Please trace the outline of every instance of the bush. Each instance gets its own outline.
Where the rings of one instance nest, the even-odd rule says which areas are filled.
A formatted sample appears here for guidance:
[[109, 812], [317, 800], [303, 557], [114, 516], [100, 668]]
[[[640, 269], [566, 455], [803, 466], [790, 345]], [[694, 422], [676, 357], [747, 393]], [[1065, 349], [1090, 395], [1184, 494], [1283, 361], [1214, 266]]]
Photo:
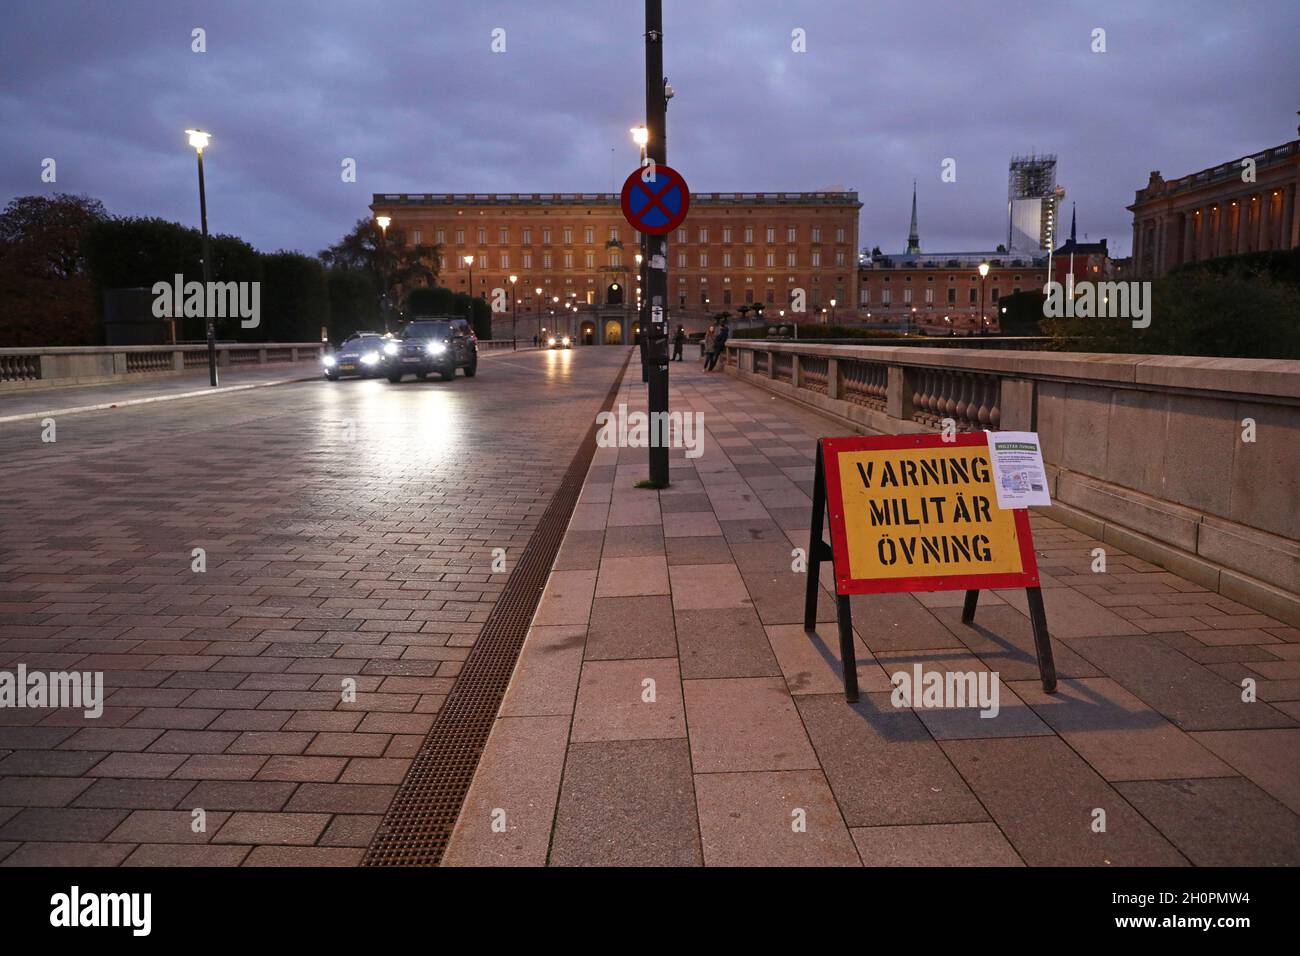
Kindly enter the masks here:
[[374, 280], [369, 272], [345, 269], [329, 269], [326, 273], [326, 283], [329, 305], [329, 336], [331, 341], [338, 342], [353, 332], [382, 330], [382, 320]]
[[318, 259], [293, 252], [281, 251], [262, 256], [263, 275], [261, 297], [262, 322], [258, 328], [244, 331], [244, 335], [259, 341], [299, 342], [317, 341], [323, 328], [329, 325], [329, 299], [323, 267]]
[[[901, 333], [889, 331], [842, 325], [826, 325], [819, 323], [798, 323], [798, 339], [883, 338], [898, 338]], [[757, 339], [768, 338], [770, 329], [777, 329], [776, 335], [782, 338], [781, 329], [791, 330], [785, 335], [793, 335], [795, 323], [780, 320], [770, 321], [765, 317], [764, 326], [732, 330], [731, 335], [736, 338]]]
[[1300, 358], [1300, 289], [1262, 274], [1248, 276], [1236, 270], [1201, 269], [1173, 272], [1153, 283], [1150, 327], [1136, 330], [1129, 319], [1045, 319], [1042, 325], [1057, 341], [1057, 347], [1085, 351], [1256, 358]]

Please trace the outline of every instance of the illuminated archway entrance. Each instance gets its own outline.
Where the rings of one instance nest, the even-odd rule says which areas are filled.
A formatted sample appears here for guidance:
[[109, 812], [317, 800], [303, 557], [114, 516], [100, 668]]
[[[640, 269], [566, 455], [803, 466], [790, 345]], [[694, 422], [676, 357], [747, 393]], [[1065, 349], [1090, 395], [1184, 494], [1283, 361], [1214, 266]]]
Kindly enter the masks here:
[[605, 322], [604, 331], [604, 338], [605, 344], [610, 344], [617, 345], [622, 343], [622, 322], [612, 319]]
[[596, 325], [590, 321], [583, 321], [580, 330], [581, 341], [583, 345], [591, 345], [595, 344]]
[[624, 290], [622, 284], [615, 282], [608, 286], [606, 294], [606, 301], [609, 306], [621, 306], [624, 302]]

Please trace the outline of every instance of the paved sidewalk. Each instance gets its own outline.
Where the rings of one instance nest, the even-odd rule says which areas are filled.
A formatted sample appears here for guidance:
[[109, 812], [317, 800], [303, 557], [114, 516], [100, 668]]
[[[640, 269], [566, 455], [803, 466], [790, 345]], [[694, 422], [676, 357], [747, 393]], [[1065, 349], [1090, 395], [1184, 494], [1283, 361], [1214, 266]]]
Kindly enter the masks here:
[[[672, 488], [658, 492], [633, 487], [645, 474], [645, 449], [599, 449], [444, 861], [447, 865], [775, 865], [1254, 865], [1300, 862], [1300, 632], [1107, 545], [1107, 573], [1091, 573], [1093, 539], [1035, 514], [1032, 521], [1060, 684], [1054, 697], [1040, 691], [1023, 591], [984, 592], [973, 627], [959, 623], [962, 592], [853, 597], [862, 700], [852, 707], [843, 700], [828, 567], [824, 572], [820, 628], [811, 638], [801, 627], [805, 575], [792, 571], [792, 548], [806, 548], [815, 438], [842, 430], [811, 412], [690, 362], [672, 365], [674, 410], [703, 412], [708, 434], [702, 458], [672, 450]], [[929, 670], [996, 671], [1001, 681], [1000, 714], [985, 720], [974, 710], [915, 710], [891, 706], [889, 675], [916, 663]], [[620, 401], [644, 410], [644, 386], [629, 374]], [[1259, 701], [1243, 703], [1240, 681], [1257, 681]]]

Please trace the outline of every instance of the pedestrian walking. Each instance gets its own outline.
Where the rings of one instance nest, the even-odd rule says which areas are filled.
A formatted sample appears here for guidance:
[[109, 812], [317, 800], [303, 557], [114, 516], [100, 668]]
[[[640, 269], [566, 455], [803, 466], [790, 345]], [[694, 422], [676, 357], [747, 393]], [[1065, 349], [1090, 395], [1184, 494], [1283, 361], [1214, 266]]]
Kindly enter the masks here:
[[708, 358], [712, 351], [716, 334], [716, 325], [709, 325], [705, 335], [701, 343], [701, 351], [700, 356], [702, 364], [707, 368], [707, 364]]
[[674, 336], [673, 344], [674, 344], [673, 361], [683, 361], [683, 348], [686, 337], [684, 326], [679, 325]]

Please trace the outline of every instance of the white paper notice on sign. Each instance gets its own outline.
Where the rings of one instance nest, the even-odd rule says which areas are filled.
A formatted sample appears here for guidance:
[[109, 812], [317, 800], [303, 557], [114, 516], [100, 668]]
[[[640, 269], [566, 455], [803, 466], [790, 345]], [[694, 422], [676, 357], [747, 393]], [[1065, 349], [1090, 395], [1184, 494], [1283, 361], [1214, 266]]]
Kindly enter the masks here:
[[1047, 506], [1051, 504], [1038, 434], [1029, 432], [986, 432], [999, 508], [1015, 509], [1033, 506]]

